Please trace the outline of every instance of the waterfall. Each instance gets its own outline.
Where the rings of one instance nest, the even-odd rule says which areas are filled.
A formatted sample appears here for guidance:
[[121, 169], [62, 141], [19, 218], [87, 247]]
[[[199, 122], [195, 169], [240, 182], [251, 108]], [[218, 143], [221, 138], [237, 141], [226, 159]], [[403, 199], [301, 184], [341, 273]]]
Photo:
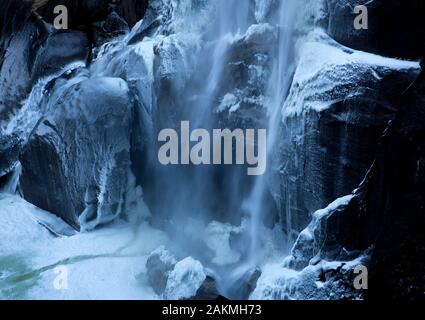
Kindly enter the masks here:
[[18, 163], [18, 164], [15, 168], [10, 174], [10, 176], [7, 181], [5, 185], [3, 187], [1, 191], [3, 193], [15, 194], [17, 190], [18, 186], [19, 179], [21, 172], [21, 164]]
[[[294, 49], [295, 45], [294, 40], [295, 18], [300, 6], [300, 2], [296, 0], [284, 0], [280, 5], [278, 22], [279, 28], [279, 41], [272, 69], [273, 71], [268, 83], [267, 92], [267, 96], [270, 97], [268, 108], [268, 133], [267, 156], [270, 165], [274, 153], [279, 132], [279, 128], [282, 118], [281, 113], [284, 102], [291, 83], [291, 77], [295, 66], [294, 59]], [[268, 175], [263, 175], [257, 179], [250, 195], [244, 202], [243, 206], [247, 210], [250, 220], [249, 219], [250, 246], [248, 256], [248, 263], [254, 265], [258, 263], [261, 258], [261, 249], [258, 241], [259, 237], [259, 227], [261, 226], [264, 215], [265, 199], [265, 195], [268, 190]], [[290, 218], [287, 223], [286, 234], [291, 234]]]
[[[240, 298], [239, 288], [235, 289], [246, 275], [264, 262], [268, 255], [266, 246], [262, 246], [260, 237], [267, 233], [279, 232], [284, 243], [281, 226], [262, 232], [264, 218], [270, 215], [272, 198], [268, 184], [273, 166], [274, 148], [278, 139], [282, 117], [281, 112], [291, 81], [295, 62], [295, 22], [298, 11], [303, 4], [298, 0], [225, 0], [209, 1], [191, 0], [181, 1], [157, 0], [158, 9], [170, 20], [136, 45], [128, 45], [127, 39], [134, 37], [138, 27], [127, 37], [105, 46], [91, 67], [91, 76], [125, 76], [132, 79], [142, 77], [142, 97], [151, 96], [153, 101], [143, 98], [152, 114], [153, 137], [157, 137], [162, 130], [169, 128], [181, 133], [180, 123], [189, 123], [191, 130], [204, 129], [210, 133], [215, 129], [267, 129], [268, 170], [264, 176], [247, 176], [246, 165], [193, 165], [189, 163], [167, 166], [159, 162], [156, 154], [151, 155], [150, 166], [143, 186], [145, 199], [152, 214], [152, 225], [165, 231], [173, 241], [169, 248], [181, 257], [192, 256], [213, 271], [221, 292], [232, 298]], [[206, 234], [209, 227], [217, 222], [223, 230], [234, 230], [237, 239], [233, 246], [229, 231], [226, 246], [236, 257], [232, 263], [221, 265], [215, 262]], [[225, 104], [227, 96], [236, 99], [249, 115], [249, 102], [261, 111], [257, 112], [263, 119], [256, 124], [233, 118], [232, 111], [223, 116], [219, 114], [221, 106]], [[179, 141], [179, 159], [183, 150], [188, 151], [194, 143]], [[153, 153], [160, 148], [160, 142], [154, 141], [155, 147]], [[257, 78], [250, 78], [256, 71], [261, 75]], [[122, 65], [123, 57], [128, 58], [127, 64]], [[256, 116], [247, 115], [257, 121]], [[126, 66], [132, 64], [131, 70]]]

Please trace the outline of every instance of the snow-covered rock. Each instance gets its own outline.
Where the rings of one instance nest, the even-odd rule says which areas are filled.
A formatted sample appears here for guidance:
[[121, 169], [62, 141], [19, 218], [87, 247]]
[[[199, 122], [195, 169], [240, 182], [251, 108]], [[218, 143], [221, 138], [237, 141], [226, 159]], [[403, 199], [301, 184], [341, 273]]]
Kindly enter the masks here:
[[21, 29], [15, 30], [7, 30], [11, 33], [8, 36], [4, 35], [1, 40], [0, 49], [0, 121], [8, 118], [20, 108], [20, 101], [26, 97], [31, 90], [31, 83], [30, 58], [34, 53], [32, 49], [37, 33], [37, 28], [36, 24], [32, 22], [28, 22]]
[[163, 294], [166, 287], [169, 276], [171, 272], [174, 268], [177, 262], [174, 256], [162, 246], [157, 249], [151, 253], [146, 262], [146, 267], [148, 280], [150, 285], [157, 294], [159, 295]]
[[168, 278], [166, 287], [164, 293], [164, 298], [171, 300], [178, 300], [187, 299], [191, 298], [195, 296], [199, 288], [201, 287], [207, 276], [201, 263], [191, 257], [188, 257], [178, 262], [170, 273]]
[[48, 111], [33, 131], [21, 156], [22, 170], [20, 186], [24, 198], [42, 208], [56, 214], [75, 227], [90, 230], [101, 224], [107, 223], [120, 216], [126, 216], [128, 190], [133, 188], [131, 177], [131, 140], [137, 119], [133, 118], [134, 106], [128, 86], [123, 80], [116, 78], [94, 78], [69, 86], [57, 100], [48, 100]]
[[336, 227], [342, 220], [341, 215], [345, 216], [351, 214], [348, 208], [355, 195], [349, 195], [336, 200], [327, 207], [314, 213], [312, 220], [308, 227], [300, 233], [292, 249], [291, 255], [286, 258], [283, 263], [266, 265], [263, 269], [254, 291], [249, 298], [254, 299], [289, 300], [296, 299], [332, 300], [349, 299], [363, 299], [363, 291], [354, 289], [355, 268], [360, 265], [368, 265], [371, 251], [367, 249], [363, 251], [359, 250], [349, 251], [339, 243], [339, 232], [344, 232]]

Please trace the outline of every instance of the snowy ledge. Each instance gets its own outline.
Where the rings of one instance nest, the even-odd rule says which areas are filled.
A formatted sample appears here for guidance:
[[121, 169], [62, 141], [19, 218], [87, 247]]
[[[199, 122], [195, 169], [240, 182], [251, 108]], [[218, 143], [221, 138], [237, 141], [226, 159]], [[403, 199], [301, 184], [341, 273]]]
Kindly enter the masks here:
[[314, 29], [306, 37], [299, 40], [299, 60], [296, 68], [292, 85], [289, 94], [282, 111], [283, 121], [287, 118], [299, 115], [311, 110], [319, 112], [325, 110], [335, 103], [350, 98], [363, 95], [365, 90], [377, 89], [387, 75], [395, 74], [404, 74], [413, 81], [419, 73], [420, 69], [419, 62], [405, 61], [393, 58], [388, 58], [365, 52], [355, 50], [342, 46], [331, 38], [321, 29]]

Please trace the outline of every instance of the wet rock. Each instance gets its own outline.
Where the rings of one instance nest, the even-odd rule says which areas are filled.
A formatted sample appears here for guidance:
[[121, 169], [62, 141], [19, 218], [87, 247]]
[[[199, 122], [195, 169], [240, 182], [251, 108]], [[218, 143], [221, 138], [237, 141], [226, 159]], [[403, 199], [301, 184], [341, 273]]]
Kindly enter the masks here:
[[134, 116], [134, 105], [127, 85], [122, 79], [112, 78], [96, 78], [85, 80], [64, 88], [62, 94], [54, 95], [48, 102], [46, 113], [31, 134], [20, 158], [22, 165], [22, 174], [20, 180], [21, 191], [25, 199], [43, 209], [56, 214], [75, 228], [89, 230], [125, 215], [127, 191], [131, 184], [131, 143], [132, 129], [136, 120]]
[[16, 166], [16, 165], [19, 160], [19, 155], [22, 145], [22, 141], [16, 135], [12, 134], [13, 135], [1, 135], [0, 138], [0, 178], [12, 172]]
[[149, 1], [147, 0], [117, 0], [118, 4], [116, 5], [115, 9], [120, 16], [123, 17], [130, 27], [132, 27], [139, 21], [144, 17]]
[[207, 276], [201, 286], [197, 291], [195, 295], [191, 300], [217, 300], [220, 296], [220, 295], [217, 288], [215, 279], [211, 276]]
[[256, 288], [257, 282], [260, 277], [262, 273], [260, 269], [258, 268], [253, 268], [244, 273], [237, 283], [235, 287], [232, 291], [231, 295], [238, 298], [243, 300], [248, 299], [250, 295], [254, 290]]
[[191, 257], [189, 257], [180, 261], [175, 265], [173, 270], [169, 274], [163, 297], [168, 300], [180, 300], [193, 298], [204, 283], [207, 277], [204, 269], [201, 263]]
[[150, 36], [154, 34], [160, 27], [165, 27], [167, 21], [170, 21], [170, 14], [172, 10], [170, 4], [162, 0], [150, 0], [145, 13], [143, 20], [136, 24], [129, 38], [128, 44], [133, 44], [142, 41], [146, 36]]
[[52, 24], [56, 16], [54, 13], [54, 8], [59, 5], [63, 5], [67, 7], [68, 11], [68, 23], [70, 29], [76, 29], [82, 26], [86, 26], [92, 23], [105, 20], [110, 11], [110, 0], [49, 0], [48, 2], [44, 3], [40, 6], [36, 6], [37, 13], [47, 22]]
[[268, 82], [271, 76], [272, 54], [276, 47], [278, 36], [278, 28], [267, 23], [255, 24], [248, 28], [245, 34], [237, 38], [229, 45], [228, 60], [223, 71], [223, 78], [228, 79], [219, 85], [217, 94], [220, 102], [216, 110], [224, 127], [239, 127], [262, 128], [266, 127], [268, 123], [267, 116], [267, 101], [265, 100], [264, 93], [267, 89]]
[[[20, 103], [29, 93], [31, 89], [31, 76], [30, 65], [32, 54], [32, 47], [37, 36], [38, 32], [37, 25], [30, 21], [25, 24], [20, 30], [17, 26], [11, 27], [10, 34], [4, 35], [0, 40], [0, 121], [8, 118], [13, 113], [20, 108]], [[6, 33], [6, 28], [2, 30]]]
[[[297, 233], [305, 228], [310, 219], [309, 214], [324, 207], [335, 199], [350, 193], [363, 179], [372, 164], [381, 135], [390, 120], [394, 118], [398, 106], [392, 102], [415, 80], [419, 71], [418, 64], [380, 57], [347, 49], [320, 35], [317, 43], [317, 35], [313, 35], [312, 42], [307, 42], [297, 68], [288, 98], [283, 109], [283, 123], [280, 134], [280, 144], [278, 154], [272, 167], [281, 178], [280, 182], [274, 181], [270, 185], [280, 204], [281, 221], [287, 228], [290, 237], [295, 237]], [[287, 212], [291, 212], [291, 220], [287, 221]]]
[[151, 286], [157, 295], [162, 295], [167, 285], [167, 281], [170, 273], [174, 268], [177, 262], [173, 255], [164, 248], [165, 247], [160, 247], [150, 254], [149, 258], [147, 260], [146, 265], [148, 281]]
[[118, 36], [123, 35], [129, 32], [129, 27], [125, 20], [119, 15], [115, 12], [112, 12], [105, 21], [98, 23], [94, 24], [93, 30], [94, 38], [94, 43], [96, 47], [99, 47], [105, 43], [112, 40], [113, 38]]
[[[424, 116], [425, 104], [425, 75], [423, 71], [415, 83], [394, 102], [398, 105], [397, 114], [387, 127], [381, 138], [374, 161], [362, 184], [349, 196], [339, 199], [325, 209], [315, 213], [309, 227], [301, 233], [292, 251], [292, 256], [286, 263], [291, 268], [302, 269], [301, 273], [290, 273], [299, 280], [301, 274], [316, 270], [318, 266], [326, 265], [326, 261], [345, 261], [345, 268], [351, 269], [358, 264], [367, 265], [369, 273], [369, 289], [363, 294], [363, 298], [374, 300], [418, 300], [423, 298], [425, 263], [425, 239], [423, 231], [425, 227], [424, 202], [425, 174], [424, 165], [425, 161], [424, 144], [425, 128], [424, 123], [416, 120]], [[349, 291], [350, 281], [344, 280], [349, 273], [332, 268], [323, 271], [319, 279], [321, 287], [327, 283], [333, 283], [339, 286], [338, 291]], [[308, 279], [298, 282], [299, 287], [308, 287]], [[364, 258], [352, 260], [355, 255]]]
[[32, 69], [32, 80], [34, 81], [42, 77], [58, 72], [66, 66], [66, 65], [76, 61], [83, 61], [85, 62], [89, 54], [90, 47], [88, 38], [85, 33], [78, 31], [61, 31], [59, 32], [54, 32], [49, 35], [46, 40], [39, 48], [36, 55]]

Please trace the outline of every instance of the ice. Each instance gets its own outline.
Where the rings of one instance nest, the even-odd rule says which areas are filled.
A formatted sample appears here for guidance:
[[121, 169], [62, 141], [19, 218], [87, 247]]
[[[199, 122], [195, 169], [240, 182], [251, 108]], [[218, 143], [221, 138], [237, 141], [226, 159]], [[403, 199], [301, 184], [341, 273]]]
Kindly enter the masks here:
[[176, 264], [173, 270], [169, 275], [167, 283], [164, 294], [164, 299], [175, 300], [188, 299], [195, 296], [197, 291], [205, 280], [206, 278], [206, 274], [203, 267], [201, 263], [191, 257], [187, 257]]
[[214, 250], [215, 256], [212, 260], [212, 262], [218, 265], [223, 265], [235, 263], [240, 259], [240, 254], [232, 249], [230, 246], [230, 233], [233, 231], [239, 231], [240, 228], [235, 227], [229, 224], [225, 224], [214, 221], [207, 226], [206, 233], [207, 238], [206, 240], [208, 247]]
[[311, 110], [321, 111], [329, 107], [336, 102], [346, 99], [348, 95], [357, 95], [361, 90], [362, 86], [367, 86], [367, 82], [378, 83], [385, 76], [395, 71], [404, 72], [419, 70], [419, 62], [405, 61], [393, 58], [388, 58], [365, 52], [355, 50], [342, 46], [329, 37], [322, 29], [315, 29], [306, 36], [298, 41], [299, 51], [299, 59], [289, 95], [283, 107], [283, 119]]

